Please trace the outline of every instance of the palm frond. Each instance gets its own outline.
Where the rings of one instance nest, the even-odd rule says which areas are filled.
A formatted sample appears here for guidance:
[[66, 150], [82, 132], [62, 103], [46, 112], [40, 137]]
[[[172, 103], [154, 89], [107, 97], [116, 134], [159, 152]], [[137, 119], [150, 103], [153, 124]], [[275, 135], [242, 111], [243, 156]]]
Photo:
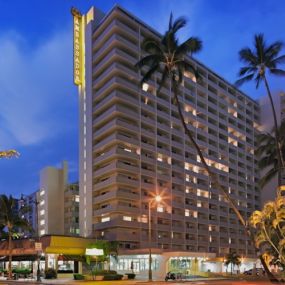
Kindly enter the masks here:
[[180, 45], [178, 47], [176, 51], [176, 54], [179, 55], [181, 54], [184, 55], [188, 53], [192, 54], [197, 52], [201, 50], [202, 48], [202, 41], [197, 37], [191, 37], [188, 39]]
[[263, 80], [263, 76], [262, 78], [259, 73], [258, 73], [255, 78], [254, 80], [255, 80], [256, 84], [256, 88], [257, 90], [259, 86], [261, 81]]
[[239, 87], [240, 86], [246, 82], [251, 81], [253, 78], [255, 74], [253, 73], [248, 75], [247, 75], [239, 79], [235, 82], [235, 86]]
[[253, 67], [258, 65], [258, 60], [257, 56], [254, 53], [250, 48], [244, 48], [239, 51], [239, 59], [243, 62], [248, 64], [248, 63], [252, 65]]
[[180, 17], [178, 18], [174, 21], [171, 29], [173, 32], [174, 33], [175, 33], [182, 28], [186, 26], [187, 22], [186, 18], [184, 17]]
[[159, 68], [159, 64], [155, 63], [157, 64], [152, 65], [143, 77], [140, 82], [141, 86], [145, 81], [146, 83], [157, 70]]
[[165, 82], [167, 77], [168, 77], [168, 70], [166, 66], [163, 71], [162, 75], [159, 82], [158, 81], [159, 87], [157, 91], [157, 94], [159, 94], [161, 90], [161, 89], [163, 86]]
[[151, 38], [147, 38], [143, 41], [142, 45], [142, 49], [146, 51], [147, 53], [152, 54], [163, 54], [162, 45], [161, 47], [160, 43], [155, 40]]
[[270, 73], [271, 73], [278, 76], [285, 76], [285, 71], [281, 69], [273, 68], [271, 68], [269, 69]]
[[280, 64], [284, 64], [285, 62], [285, 55], [282, 55], [272, 60], [272, 62], [276, 63], [275, 64], [275, 65]]
[[249, 66], [245, 66], [247, 67], [242, 67], [239, 71], [238, 75], [241, 76], [243, 76], [248, 73], [253, 73], [257, 71], [257, 68], [255, 67]]
[[259, 63], [264, 63], [265, 59], [265, 45], [266, 45], [264, 40], [264, 36], [261, 32], [260, 34], [256, 34], [254, 37], [254, 42], [255, 48], [257, 55], [258, 60], [259, 58]]
[[271, 169], [260, 179], [259, 184], [261, 188], [265, 188], [263, 187], [268, 184], [277, 174], [278, 173], [278, 169], [274, 168]]
[[265, 48], [264, 53], [265, 57], [265, 61], [267, 59], [270, 61], [272, 61], [278, 54], [281, 50], [283, 45], [284, 44], [280, 41], [277, 41]]

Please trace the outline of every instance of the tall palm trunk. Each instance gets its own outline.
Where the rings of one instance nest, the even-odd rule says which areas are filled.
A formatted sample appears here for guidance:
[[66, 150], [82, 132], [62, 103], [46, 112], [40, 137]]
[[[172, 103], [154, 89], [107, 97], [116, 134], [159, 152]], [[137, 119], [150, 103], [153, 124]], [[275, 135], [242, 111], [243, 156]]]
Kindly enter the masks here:
[[[176, 102], [181, 123], [182, 123], [185, 132], [195, 148], [205, 169], [207, 172], [212, 183], [212, 185], [216, 186], [223, 195], [227, 200], [237, 216], [239, 220], [245, 229], [246, 232], [251, 239], [253, 244], [255, 248], [256, 253], [260, 249], [256, 248], [255, 243], [254, 236], [249, 227], [248, 227], [246, 222], [240, 213], [235, 203], [230, 196], [227, 191], [224, 190], [219, 183], [217, 175], [213, 172], [210, 169], [207, 163], [206, 162], [202, 152], [199, 146], [194, 139], [185, 122], [178, 96], [178, 88], [177, 84], [173, 78], [172, 79], [173, 93]], [[268, 276], [271, 282], [279, 282], [271, 272]], [[264, 260], [262, 261], [263, 257], [260, 255], [259, 257], [263, 265], [264, 264], [265, 264]], [[266, 272], [270, 272], [268, 268], [267, 268]]]
[[284, 160], [282, 156], [282, 152], [279, 139], [279, 135], [277, 119], [276, 113], [272, 96], [267, 79], [265, 75], [264, 76], [264, 80], [271, 106], [273, 115], [274, 122], [275, 136], [276, 149], [277, 153], [278, 165], [278, 186], [281, 186], [282, 182], [281, 178], [284, 171]]
[[10, 230], [8, 228], [8, 252], [9, 256], [8, 269], [8, 278], [11, 279], [12, 279], [12, 234]]

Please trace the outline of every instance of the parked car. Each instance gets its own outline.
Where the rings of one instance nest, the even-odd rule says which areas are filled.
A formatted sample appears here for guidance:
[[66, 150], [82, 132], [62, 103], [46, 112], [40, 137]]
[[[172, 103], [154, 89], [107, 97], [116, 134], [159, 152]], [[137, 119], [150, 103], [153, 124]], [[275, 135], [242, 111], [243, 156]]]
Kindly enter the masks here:
[[[265, 273], [265, 270], [262, 268], [256, 268], [255, 271], [257, 276], [262, 275], [266, 274]], [[253, 275], [253, 273], [254, 269], [250, 269], [246, 271], [244, 271], [245, 276], [246, 275]]]

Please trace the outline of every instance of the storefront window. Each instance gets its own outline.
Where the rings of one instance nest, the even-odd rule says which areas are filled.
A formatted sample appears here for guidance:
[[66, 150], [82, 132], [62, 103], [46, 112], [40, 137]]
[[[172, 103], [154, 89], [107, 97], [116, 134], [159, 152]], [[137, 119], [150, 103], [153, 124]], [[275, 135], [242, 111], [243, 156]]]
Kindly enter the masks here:
[[[141, 256], [119, 257], [117, 268], [117, 270], [124, 271], [133, 271], [136, 273], [138, 273], [142, 271], [147, 271], [149, 267], [149, 262], [148, 255], [143, 255]], [[158, 268], [158, 261], [154, 254], [152, 257], [153, 259], [152, 266], [152, 270], [157, 270]]]
[[74, 261], [64, 261], [58, 260], [58, 272], [61, 273], [73, 273], [74, 271]]

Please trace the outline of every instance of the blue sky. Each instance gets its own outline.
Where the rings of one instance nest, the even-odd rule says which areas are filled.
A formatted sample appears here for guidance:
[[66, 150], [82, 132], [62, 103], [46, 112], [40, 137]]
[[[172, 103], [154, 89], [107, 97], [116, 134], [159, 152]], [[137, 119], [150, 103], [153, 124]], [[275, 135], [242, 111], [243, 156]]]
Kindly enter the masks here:
[[[78, 174], [78, 107], [77, 88], [73, 85], [72, 70], [72, 18], [69, 10], [73, 5], [84, 13], [93, 5], [104, 12], [108, 11], [117, 3], [162, 33], [167, 27], [169, 15], [172, 10], [174, 17], [186, 16], [189, 21], [188, 25], [180, 35], [182, 40], [191, 35], [198, 36], [203, 40], [203, 49], [196, 57], [203, 63], [230, 82], [235, 82], [238, 69], [241, 65], [238, 60], [238, 51], [243, 47], [252, 45], [252, 40], [255, 33], [263, 32], [268, 42], [279, 40], [285, 41], [285, 0], [245, 0], [241, 1], [231, 0], [124, 0], [120, 1], [102, 0], [95, 1], [83, 0], [79, 1], [71, 0], [0, 0], [1, 15], [0, 22], [0, 149], [15, 148], [22, 154], [18, 159], [0, 160], [0, 193], [10, 193], [17, 196], [37, 190], [39, 183], [39, 171], [46, 166], [60, 166], [62, 160], [68, 160], [70, 167], [70, 181], [76, 181]], [[247, 84], [241, 89], [253, 98], [258, 98], [264, 94], [263, 88], [256, 91], [253, 85]], [[284, 78], [270, 79], [271, 88], [275, 92], [284, 89]]]

